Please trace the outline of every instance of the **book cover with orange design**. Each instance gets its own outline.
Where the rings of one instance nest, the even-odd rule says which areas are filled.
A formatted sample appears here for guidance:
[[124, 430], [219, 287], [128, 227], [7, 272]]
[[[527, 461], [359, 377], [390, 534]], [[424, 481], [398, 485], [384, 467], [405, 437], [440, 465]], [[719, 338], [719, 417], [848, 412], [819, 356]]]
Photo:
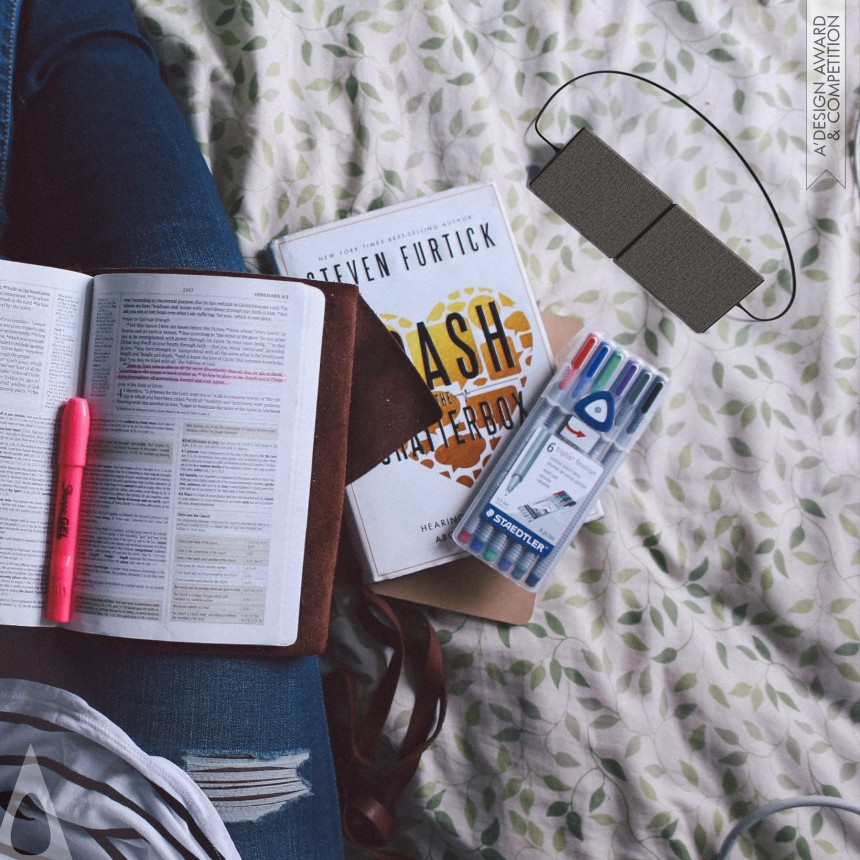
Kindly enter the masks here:
[[[465, 557], [450, 536], [489, 462], [514, 429], [518, 428], [553, 371], [552, 353], [495, 184], [490, 182], [463, 187], [377, 210], [277, 239], [270, 248], [276, 269], [295, 277], [354, 283], [420, 371], [442, 409], [442, 420], [420, 432], [383, 462], [347, 488], [348, 521], [369, 582], [384, 581]], [[352, 397], [375, 397], [374, 391], [355, 392]]]

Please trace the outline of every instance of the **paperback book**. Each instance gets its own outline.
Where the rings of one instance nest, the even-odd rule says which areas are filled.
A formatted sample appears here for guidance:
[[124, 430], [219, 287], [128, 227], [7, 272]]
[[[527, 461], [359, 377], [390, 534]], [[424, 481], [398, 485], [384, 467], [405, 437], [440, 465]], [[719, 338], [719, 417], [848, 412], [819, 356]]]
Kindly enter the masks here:
[[[410, 201], [276, 239], [269, 248], [276, 271], [294, 277], [354, 283], [422, 375], [441, 408], [442, 419], [418, 433], [381, 464], [347, 487], [347, 519], [368, 582], [382, 582], [464, 558], [466, 554], [452, 538], [453, 532], [488, 464], [526, 417], [529, 408], [552, 374], [554, 359], [495, 184], [481, 183]], [[374, 391], [354, 392], [353, 397], [374, 397]]]

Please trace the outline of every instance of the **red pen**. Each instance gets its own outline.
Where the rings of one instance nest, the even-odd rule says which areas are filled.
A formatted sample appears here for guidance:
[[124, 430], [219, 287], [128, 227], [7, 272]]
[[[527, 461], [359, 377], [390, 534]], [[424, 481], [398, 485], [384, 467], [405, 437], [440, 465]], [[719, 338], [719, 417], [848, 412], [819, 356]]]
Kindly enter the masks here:
[[66, 622], [70, 620], [83, 471], [85, 464], [90, 422], [89, 405], [84, 398], [74, 397], [66, 403], [62, 411], [58, 464], [58, 477], [46, 612], [47, 619], [51, 621]]
[[593, 347], [597, 342], [597, 336], [594, 334], [590, 334], [571, 363], [566, 373], [559, 383], [559, 389], [563, 391], [574, 377]]

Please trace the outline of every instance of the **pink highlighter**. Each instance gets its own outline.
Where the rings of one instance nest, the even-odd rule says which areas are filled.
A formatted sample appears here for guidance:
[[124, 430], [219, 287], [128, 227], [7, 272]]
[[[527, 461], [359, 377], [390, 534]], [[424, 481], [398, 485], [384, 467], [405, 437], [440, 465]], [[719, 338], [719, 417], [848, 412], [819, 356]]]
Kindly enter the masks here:
[[82, 487], [83, 469], [85, 465], [90, 423], [89, 405], [85, 399], [77, 397], [70, 399], [63, 408], [61, 423], [58, 464], [58, 481], [54, 520], [47, 601], [46, 616], [49, 621], [68, 622], [71, 616], [72, 595]]

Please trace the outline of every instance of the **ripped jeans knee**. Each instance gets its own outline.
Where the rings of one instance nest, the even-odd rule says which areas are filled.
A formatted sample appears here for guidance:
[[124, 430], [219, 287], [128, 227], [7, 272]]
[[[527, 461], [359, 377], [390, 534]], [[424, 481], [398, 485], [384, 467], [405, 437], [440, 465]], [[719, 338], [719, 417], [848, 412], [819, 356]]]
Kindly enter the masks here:
[[311, 756], [308, 750], [271, 757], [256, 756], [248, 753], [224, 754], [202, 753], [184, 755], [185, 770], [206, 795], [225, 822], [254, 821], [280, 809], [286, 804], [311, 794], [311, 786], [298, 771]]

